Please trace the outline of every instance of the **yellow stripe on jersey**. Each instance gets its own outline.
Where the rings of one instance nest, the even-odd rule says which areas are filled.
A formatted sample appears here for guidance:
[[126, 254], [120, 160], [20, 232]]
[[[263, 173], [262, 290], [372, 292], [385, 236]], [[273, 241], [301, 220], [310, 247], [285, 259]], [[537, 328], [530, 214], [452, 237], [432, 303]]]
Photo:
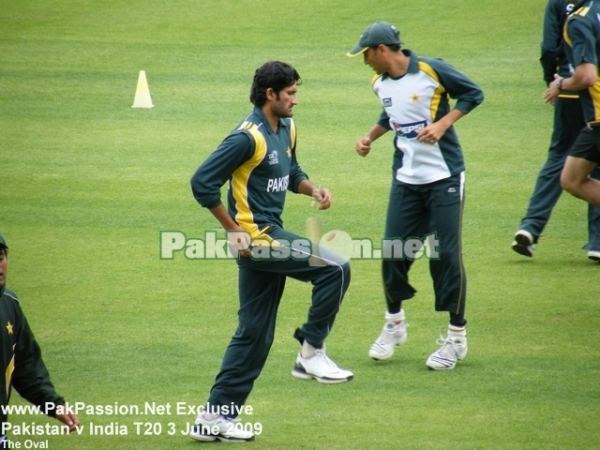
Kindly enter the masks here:
[[247, 185], [250, 177], [253, 170], [259, 165], [266, 155], [267, 151], [267, 145], [264, 137], [258, 130], [258, 126], [250, 122], [244, 122], [239, 128], [248, 131], [253, 136], [255, 143], [255, 152], [251, 159], [247, 161], [235, 170], [232, 176], [232, 191], [236, 206], [237, 213], [235, 220], [253, 239], [261, 235], [266, 230], [259, 230], [249, 206]]
[[418, 64], [419, 69], [427, 74], [437, 82], [438, 86], [435, 90], [432, 97], [431, 101], [430, 110], [432, 121], [435, 120], [436, 115], [443, 95], [444, 95], [445, 91], [439, 80], [439, 78], [437, 74], [430, 65], [420, 60]]
[[296, 129], [295, 124], [291, 118], [289, 119], [290, 123], [290, 133], [292, 149], [291, 148], [292, 152], [295, 151], [296, 145]]
[[371, 86], [375, 85], [374, 84], [381, 76], [380, 74], [376, 74], [372, 77], [371, 82]]
[[566, 44], [570, 47], [572, 47], [572, 41], [568, 35], [566, 26], [565, 25], [563, 32], [563, 38]]
[[575, 15], [584, 16], [589, 12], [590, 8], [589, 6], [585, 7], [582, 7], [572, 13], [571, 15]]
[[[6, 369], [5, 373], [6, 389], [6, 393], [8, 397], [8, 395], [10, 388], [12, 374], [14, 370], [15, 360], [14, 353], [13, 356], [9, 364]], [[13, 353], [14, 351], [15, 345], [13, 345]]]
[[600, 79], [597, 79], [594, 85], [588, 89], [593, 103], [594, 113], [594, 120], [586, 122], [591, 125], [596, 125], [600, 123]]
[[[568, 35], [567, 30], [567, 26], [569, 19], [569, 17], [568, 19], [563, 28], [563, 38], [566, 43], [569, 47], [572, 47], [572, 41]], [[588, 7], [583, 7], [573, 12], [568, 16], [572, 17], [576, 15], [580, 16], [584, 16], [589, 12], [590, 8]]]

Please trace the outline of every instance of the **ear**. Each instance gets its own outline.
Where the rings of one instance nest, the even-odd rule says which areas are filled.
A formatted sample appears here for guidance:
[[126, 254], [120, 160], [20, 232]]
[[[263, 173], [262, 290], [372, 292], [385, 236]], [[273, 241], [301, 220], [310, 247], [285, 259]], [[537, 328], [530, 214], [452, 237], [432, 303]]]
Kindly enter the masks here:
[[265, 93], [266, 95], [267, 100], [272, 101], [276, 100], [277, 96], [273, 88], [268, 88]]

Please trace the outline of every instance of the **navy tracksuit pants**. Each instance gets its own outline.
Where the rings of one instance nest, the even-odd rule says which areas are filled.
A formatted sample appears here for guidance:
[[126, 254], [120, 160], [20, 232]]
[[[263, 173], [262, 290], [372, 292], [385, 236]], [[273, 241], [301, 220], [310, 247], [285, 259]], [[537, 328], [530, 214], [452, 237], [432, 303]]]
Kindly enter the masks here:
[[[529, 202], [525, 217], [521, 221], [519, 228], [530, 232], [534, 237], [534, 243], [538, 240], [550, 218], [552, 210], [558, 201], [563, 191], [560, 184], [560, 175], [570, 148], [585, 125], [581, 104], [578, 99], [562, 98], [558, 97], [555, 102], [553, 131], [549, 150], [546, 162], [538, 174], [534, 190]], [[600, 250], [600, 208], [588, 205], [588, 229], [589, 239], [587, 245], [583, 247], [590, 250]], [[590, 177], [600, 180], [600, 168], [596, 167]]]
[[[435, 310], [463, 315], [465, 310], [466, 294], [466, 277], [462, 257], [462, 245], [461, 241], [463, 204], [464, 200], [464, 172], [454, 176], [424, 185], [411, 185], [393, 180], [388, 207], [385, 232], [385, 239], [400, 239], [404, 241], [411, 238], [425, 239], [427, 235], [435, 233], [439, 242], [439, 257], [429, 259], [430, 272], [433, 280], [435, 296]], [[412, 298], [416, 290], [409, 284], [408, 273], [414, 260], [408, 258], [396, 259], [384, 259], [382, 263], [385, 293], [389, 311], [400, 302]]]
[[[244, 405], [265, 363], [274, 338], [277, 312], [284, 289], [287, 277], [312, 283], [313, 287], [311, 304], [306, 322], [296, 330], [294, 336], [301, 344], [304, 340], [316, 347], [320, 347], [330, 332], [344, 296], [348, 288], [350, 280], [350, 265], [326, 249], [320, 248], [318, 253], [323, 265], [313, 265], [308, 258], [291, 258], [284, 260], [267, 259], [259, 261], [246, 256], [238, 259], [239, 273], [238, 281], [240, 306], [238, 314], [239, 321], [237, 329], [225, 353], [221, 368], [212, 387], [208, 401], [212, 405]], [[271, 227], [267, 234], [274, 239], [285, 239], [289, 242], [304, 238], [277, 227]]]

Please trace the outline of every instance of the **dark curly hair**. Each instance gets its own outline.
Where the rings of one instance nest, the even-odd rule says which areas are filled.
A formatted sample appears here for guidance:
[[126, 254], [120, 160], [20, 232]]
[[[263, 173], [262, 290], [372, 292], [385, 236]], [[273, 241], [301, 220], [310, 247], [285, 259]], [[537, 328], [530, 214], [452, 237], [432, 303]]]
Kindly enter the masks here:
[[250, 94], [250, 100], [256, 107], [262, 107], [266, 102], [266, 93], [267, 89], [272, 88], [277, 94], [282, 90], [294, 84], [301, 84], [300, 75], [293, 67], [286, 63], [279, 61], [269, 61], [256, 70], [254, 76]]

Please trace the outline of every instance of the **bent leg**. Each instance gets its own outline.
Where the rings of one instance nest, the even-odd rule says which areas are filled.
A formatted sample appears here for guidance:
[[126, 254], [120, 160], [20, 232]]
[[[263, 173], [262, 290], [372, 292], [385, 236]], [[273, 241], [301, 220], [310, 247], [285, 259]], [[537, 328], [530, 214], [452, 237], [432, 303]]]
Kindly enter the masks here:
[[600, 207], [600, 181], [588, 177], [598, 164], [594, 162], [578, 157], [568, 156], [561, 175], [561, 184], [563, 188], [574, 196], [583, 200], [597, 207]]
[[[322, 247], [317, 250], [297, 243], [310, 242], [307, 238], [302, 237], [283, 229], [272, 227], [269, 231], [269, 236], [276, 241], [285, 241], [291, 245], [291, 257], [284, 259], [267, 258], [259, 260], [254, 260], [247, 258], [240, 259], [240, 266], [249, 266], [258, 271], [272, 273], [306, 282], [310, 282], [313, 286], [311, 304], [306, 322], [296, 331], [295, 336], [301, 343], [305, 340], [314, 347], [319, 348], [332, 329], [337, 314], [349, 285], [351, 275], [350, 264], [338, 255]], [[278, 248], [275, 243], [273, 248]], [[314, 261], [319, 264], [313, 265]]]

